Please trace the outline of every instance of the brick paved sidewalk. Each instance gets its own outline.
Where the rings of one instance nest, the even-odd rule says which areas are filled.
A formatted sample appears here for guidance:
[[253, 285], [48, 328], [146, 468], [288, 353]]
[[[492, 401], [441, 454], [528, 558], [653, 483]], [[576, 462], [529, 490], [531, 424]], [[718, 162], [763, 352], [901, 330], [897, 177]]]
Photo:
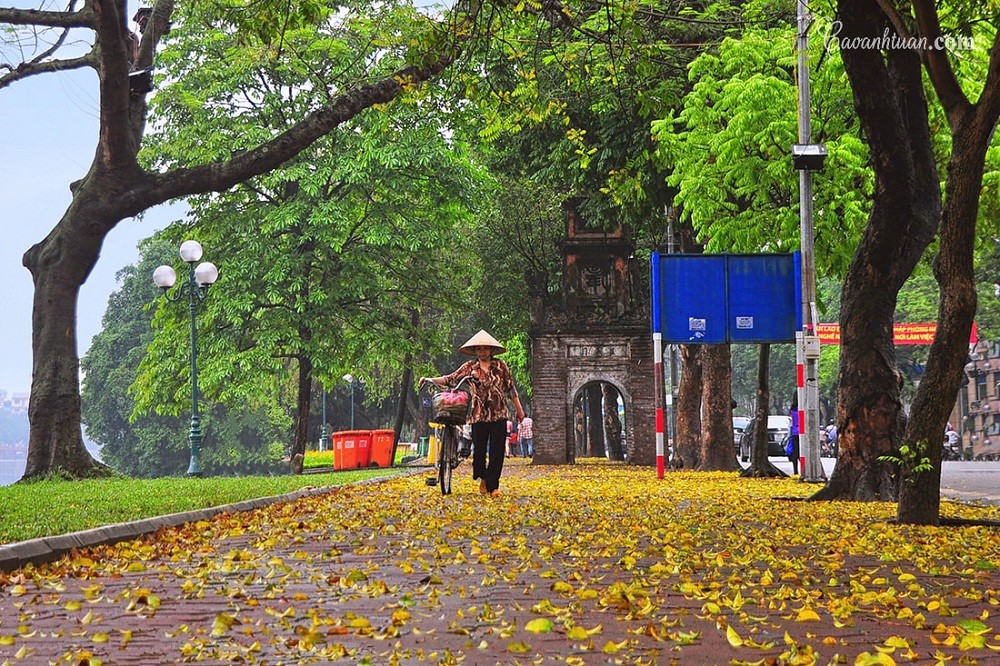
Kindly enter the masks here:
[[[208, 664], [542, 664], [635, 664], [828, 663], [849, 663], [895, 636], [906, 643], [892, 654], [897, 663], [936, 663], [935, 653], [956, 663], [999, 664], [998, 652], [961, 643], [980, 634], [955, 628], [960, 620], [982, 619], [987, 644], [999, 643], [992, 621], [1000, 601], [996, 568], [906, 572], [874, 555], [850, 555], [827, 544], [795, 543], [702, 494], [716, 477], [679, 474], [651, 483], [652, 470], [605, 464], [539, 468], [511, 459], [504, 476], [501, 499], [482, 497], [464, 468], [453, 495], [444, 498], [419, 475], [334, 490], [241, 513], [223, 514], [124, 544], [87, 549], [50, 565], [0, 575], [0, 663], [153, 664], [194, 662]], [[767, 511], [788, 511], [787, 504], [769, 499], [769, 482], [743, 481], [758, 493], [744, 502]], [[776, 558], [764, 565], [735, 546], [750, 534]], [[874, 532], [898, 529], [884, 525], [856, 526]], [[870, 597], [851, 593], [863, 583]]]

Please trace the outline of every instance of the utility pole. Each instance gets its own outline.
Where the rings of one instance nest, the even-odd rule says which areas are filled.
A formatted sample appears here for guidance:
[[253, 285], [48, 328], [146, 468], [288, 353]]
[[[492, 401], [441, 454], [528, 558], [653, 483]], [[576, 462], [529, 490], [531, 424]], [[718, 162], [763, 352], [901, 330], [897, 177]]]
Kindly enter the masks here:
[[802, 329], [796, 335], [796, 355], [799, 377], [798, 386], [799, 428], [800, 451], [805, 457], [805, 466], [800, 473], [802, 481], [823, 482], [827, 478], [820, 459], [818, 411], [818, 363], [820, 351], [817, 324], [813, 205], [813, 170], [821, 169], [826, 153], [825, 147], [811, 143], [811, 98], [808, 59], [808, 32], [812, 18], [805, 0], [797, 0], [797, 77], [798, 99], [798, 143], [793, 148], [793, 164], [799, 172], [800, 210], [800, 229], [802, 296]]

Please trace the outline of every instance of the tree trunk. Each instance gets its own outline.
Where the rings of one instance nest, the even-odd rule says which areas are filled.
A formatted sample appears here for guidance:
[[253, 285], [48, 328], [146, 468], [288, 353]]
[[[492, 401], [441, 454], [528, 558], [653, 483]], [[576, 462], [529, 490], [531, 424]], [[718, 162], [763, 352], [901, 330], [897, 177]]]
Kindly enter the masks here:
[[413, 378], [413, 372], [410, 366], [412, 362], [412, 356], [407, 354], [404, 361], [404, 371], [400, 383], [399, 396], [397, 404], [397, 409], [394, 424], [394, 437], [390, 462], [390, 466], [394, 466], [399, 442], [407, 411], [408, 396], [411, 391], [411, 386]]
[[618, 412], [618, 392], [613, 385], [607, 382], [602, 382], [602, 400], [604, 416], [604, 438], [607, 444], [607, 451], [609, 459], [616, 461], [625, 461], [625, 454], [622, 444], [622, 424]]
[[750, 451], [750, 466], [741, 472], [741, 476], [758, 478], [783, 477], [788, 476], [769, 461], [767, 439], [767, 423], [769, 412], [770, 391], [769, 386], [769, 368], [770, 344], [760, 344], [758, 362], [758, 376], [754, 417], [755, 428], [745, 435], [751, 438]]
[[[294, 462], [297, 455], [305, 456], [309, 438], [309, 419], [312, 403], [312, 362], [308, 356], [298, 356], [298, 362], [299, 366], [297, 396], [297, 409], [295, 421], [291, 457]], [[295, 473], [301, 473], [300, 467]]]
[[32, 342], [33, 368], [29, 407], [30, 434], [24, 479], [64, 473], [77, 478], [109, 475], [111, 470], [91, 457], [84, 444], [82, 435], [76, 312], [79, 290], [97, 261], [105, 232], [95, 233], [94, 229], [105, 229], [99, 221], [89, 219], [74, 205], [47, 237], [24, 253], [23, 264], [31, 273], [34, 283], [32, 322]]
[[[900, 397], [901, 377], [895, 365], [892, 330], [897, 294], [932, 238], [941, 211], [939, 181], [931, 148], [920, 62], [917, 53], [907, 50], [843, 49], [841, 53], [854, 95], [855, 107], [871, 152], [876, 182], [872, 212], [844, 282], [841, 304], [841, 348], [837, 410], [839, 457], [827, 486], [814, 495], [814, 499], [895, 500], [897, 486], [891, 465], [879, 460], [880, 456], [895, 455], [903, 435], [904, 419]], [[863, 0], [839, 0], [840, 39], [874, 39], [893, 28], [876, 4]]]
[[[977, 306], [973, 265], [977, 215], [982, 184], [985, 153], [992, 127], [996, 125], [997, 115], [984, 117], [968, 112], [953, 133], [952, 155], [949, 163], [945, 206], [942, 218], [940, 248], [934, 266], [935, 275], [941, 289], [936, 335], [930, 350], [926, 370], [914, 400], [905, 440], [907, 449], [918, 452], [916, 460], [904, 461], [897, 516], [900, 523], [938, 525], [940, 518], [940, 487], [943, 433], [961, 383], [968, 352], [968, 341]], [[926, 456], [931, 466], [930, 471], [915, 472], [912, 466]], [[994, 89], [1000, 86], [994, 75]]]
[[585, 434], [587, 455], [591, 457], [606, 457], [606, 450], [604, 438], [604, 417], [602, 405], [602, 396], [601, 383], [595, 382], [586, 387], [585, 391], [586, 399], [585, 404], [586, 430]]
[[739, 468], [733, 447], [732, 408], [731, 380], [732, 376], [730, 344], [705, 345], [701, 353], [703, 371], [702, 408], [703, 413], [700, 460], [699, 470], [707, 471], [731, 471]]
[[701, 428], [702, 378], [703, 372], [701, 358], [702, 345], [680, 345], [681, 371], [676, 408], [676, 454], [679, 458], [681, 467], [688, 469], [696, 469], [700, 466], [701, 443]]

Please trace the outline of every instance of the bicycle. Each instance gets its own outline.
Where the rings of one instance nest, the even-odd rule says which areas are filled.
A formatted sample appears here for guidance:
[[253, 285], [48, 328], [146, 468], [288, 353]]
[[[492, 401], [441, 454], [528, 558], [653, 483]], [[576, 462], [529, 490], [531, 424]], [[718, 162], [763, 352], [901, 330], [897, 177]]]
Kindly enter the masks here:
[[[457, 428], [465, 424], [472, 401], [470, 390], [461, 388], [466, 382], [475, 383], [475, 378], [467, 375], [455, 387], [443, 389], [430, 382], [432, 389], [431, 404], [434, 411], [434, 421], [442, 426], [441, 441], [438, 457], [438, 481], [443, 495], [451, 494], [451, 482], [454, 470], [469, 453], [459, 451]], [[434, 478], [428, 479], [428, 485], [434, 485]]]

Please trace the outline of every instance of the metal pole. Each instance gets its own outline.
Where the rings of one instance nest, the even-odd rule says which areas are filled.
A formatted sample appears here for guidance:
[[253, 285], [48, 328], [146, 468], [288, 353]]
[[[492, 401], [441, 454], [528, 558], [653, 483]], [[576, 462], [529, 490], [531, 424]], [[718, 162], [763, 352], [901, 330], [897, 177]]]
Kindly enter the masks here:
[[197, 361], [196, 313], [198, 298], [198, 287], [195, 276], [195, 264], [192, 260], [189, 264], [189, 279], [188, 286], [190, 306], [191, 378], [191, 394], [192, 410], [189, 439], [190, 445], [190, 461], [187, 476], [201, 477], [200, 456], [200, 449], [202, 441], [202, 434], [198, 406]]
[[356, 380], [352, 378], [351, 383], [351, 430], [354, 430], [355, 426], [355, 392]]
[[[677, 354], [678, 348], [676, 344], [669, 344], [667, 348], [669, 356], [667, 388], [666, 392], [667, 428], [668, 451], [670, 459], [677, 458], [676, 407], [675, 397], [678, 388], [677, 369]], [[668, 234], [668, 254], [673, 254], [677, 252], [677, 247], [675, 241], [675, 231], [674, 224], [676, 217], [674, 209], [671, 205], [667, 210]]]
[[[800, 169], [800, 236], [802, 267], [802, 295], [803, 323], [802, 340], [798, 343], [797, 356], [801, 355], [804, 365], [804, 386], [800, 391], [799, 401], [800, 413], [800, 450], [806, 456], [805, 469], [799, 471], [803, 481], [825, 481], [826, 477], [819, 454], [818, 431], [818, 359], [815, 354], [805, 352], [806, 338], [814, 338], [816, 329], [816, 302], [813, 202], [813, 178], [810, 169]], [[810, 87], [808, 63], [808, 31], [811, 17], [805, 0], [797, 0], [797, 79], [799, 100], [798, 111], [798, 138], [800, 144], [811, 144], [810, 103]]]
[[329, 439], [329, 434], [327, 424], [327, 394], [325, 386], [322, 391], [321, 422], [320, 445], [320, 452], [324, 451], [328, 447]]

